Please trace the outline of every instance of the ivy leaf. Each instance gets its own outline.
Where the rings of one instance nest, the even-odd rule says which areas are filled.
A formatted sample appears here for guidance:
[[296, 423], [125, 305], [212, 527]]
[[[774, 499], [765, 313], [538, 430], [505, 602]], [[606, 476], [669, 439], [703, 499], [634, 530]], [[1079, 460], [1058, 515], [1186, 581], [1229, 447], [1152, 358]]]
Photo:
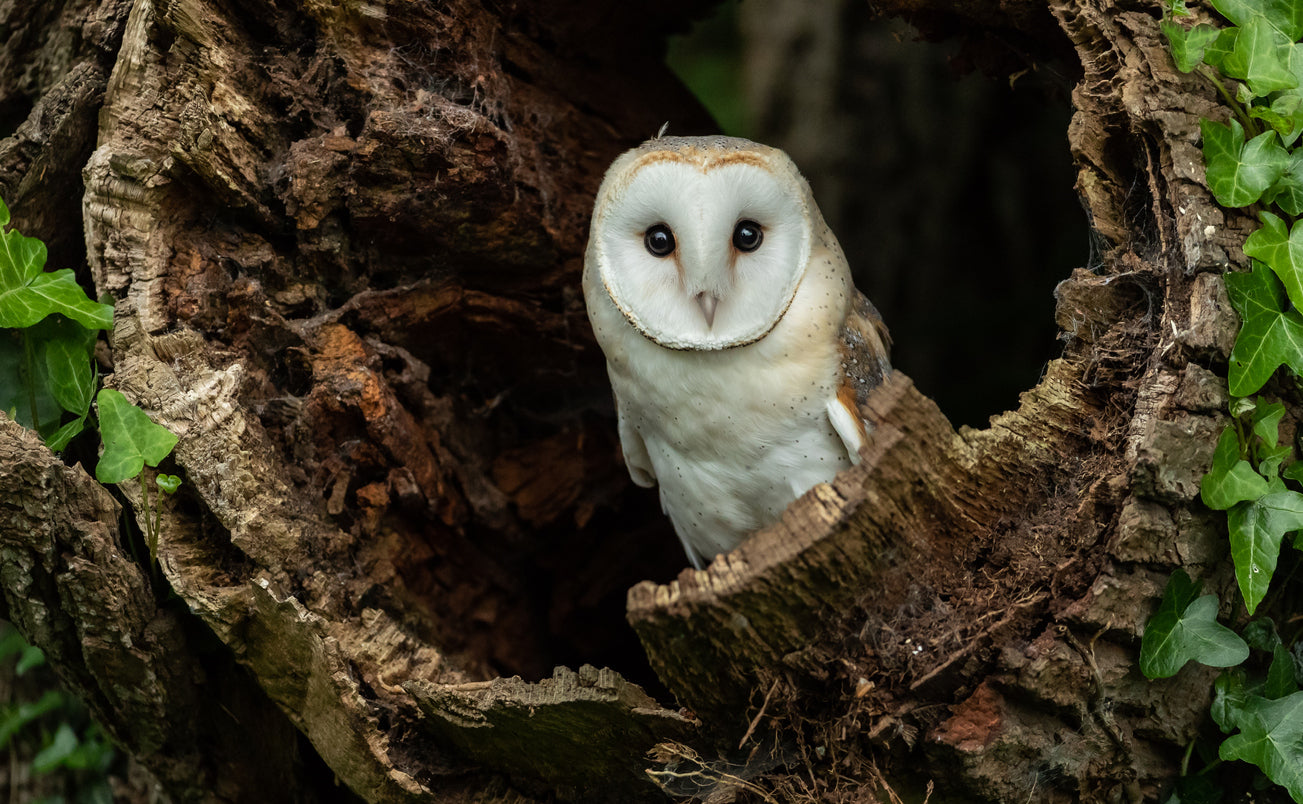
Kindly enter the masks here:
[[[1275, 447], [1262, 447], [1257, 450], [1258, 462], [1256, 468], [1261, 475], [1269, 478], [1269, 484], [1278, 479], [1277, 477], [1281, 463], [1290, 456], [1292, 449], [1287, 445], [1282, 445]], [[1278, 483], [1272, 485], [1271, 491], [1285, 490], [1283, 484]]]
[[15, 675], [22, 676], [29, 671], [35, 668], [43, 666], [46, 662], [46, 658], [44, 653], [39, 647], [32, 645], [28, 645], [23, 650], [15, 667]]
[[1244, 80], [1254, 96], [1263, 97], [1273, 92], [1295, 88], [1299, 85], [1299, 81], [1289, 68], [1290, 58], [1294, 39], [1289, 39], [1263, 16], [1255, 16], [1242, 26], [1231, 50], [1218, 65], [1220, 70], [1228, 76]]
[[1282, 402], [1268, 402], [1258, 397], [1256, 402], [1251, 424], [1253, 433], [1267, 445], [1274, 446], [1279, 442], [1279, 424], [1285, 413], [1285, 408]]
[[50, 450], [56, 452], [62, 451], [72, 439], [85, 428], [86, 418], [82, 416], [61, 426], [45, 439], [45, 443]]
[[1303, 692], [1297, 692], [1283, 698], [1271, 700], [1258, 696], [1250, 696], [1236, 719], [1241, 732], [1226, 739], [1219, 748], [1219, 757], [1224, 760], [1243, 760], [1258, 766], [1271, 781], [1286, 788], [1294, 801], [1303, 801]]
[[[15, 230], [0, 231], [0, 327], [21, 329], [31, 326], [52, 313], [60, 313], [91, 329], [111, 329], [113, 306], [92, 301], [76, 282], [73, 271], [68, 269], [47, 272], [43, 270], [47, 257], [46, 247], [39, 239], [25, 237]], [[0, 200], [0, 227], [7, 226], [11, 220], [8, 208]]]
[[0, 719], [0, 748], [6, 747], [14, 735], [33, 721], [51, 711], [66, 706], [67, 701], [65, 693], [58, 689], [48, 689], [38, 701], [22, 703], [6, 708], [5, 718]]
[[1285, 534], [1303, 528], [1303, 495], [1292, 490], [1271, 492], [1257, 500], [1237, 503], [1228, 513], [1231, 548], [1237, 581], [1245, 602], [1248, 613], [1252, 615], [1268, 590], [1278, 560], [1281, 544]]
[[1257, 409], [1256, 398], [1250, 397], [1232, 397], [1229, 407], [1231, 415], [1238, 418], [1251, 413]]
[[1246, 143], [1242, 126], [1234, 119], [1227, 126], [1202, 118], [1200, 124], [1204, 142], [1203, 151], [1206, 167], [1207, 184], [1219, 203], [1227, 207], [1242, 207], [1256, 202], [1264, 192], [1278, 181], [1288, 167], [1288, 154], [1278, 141], [1278, 136], [1274, 130], [1264, 132]]
[[[36, 429], [51, 450], [60, 451], [84, 426], [95, 385], [91, 359], [95, 333], [68, 319], [54, 315], [25, 330], [0, 330], [0, 408], [25, 427]], [[64, 411], [76, 414], [76, 420], [61, 424]], [[35, 399], [37, 421], [33, 423], [32, 406]]]
[[1251, 450], [1256, 466], [1257, 472], [1268, 479], [1269, 492], [1282, 491], [1284, 487], [1277, 477], [1281, 463], [1292, 454], [1292, 448], [1287, 444], [1279, 444], [1279, 424], [1286, 412], [1283, 403], [1268, 403], [1255, 397], [1256, 405], [1251, 421], [1253, 440]]
[[[1295, 216], [1303, 214], [1303, 150], [1295, 150], [1290, 152], [1286, 170], [1277, 181], [1263, 195], [1263, 201], [1275, 204], [1288, 214]], [[1303, 119], [1287, 123], [1295, 127], [1286, 144], [1292, 143], [1303, 131]], [[1262, 107], [1252, 107], [1257, 110]]]
[[1208, 507], [1215, 510], [1225, 510], [1243, 501], [1256, 500], [1268, 493], [1268, 482], [1253, 469], [1251, 465], [1240, 457], [1240, 447], [1235, 429], [1227, 425], [1219, 438], [1214, 454], [1212, 467], [1201, 481], [1201, 498]]
[[1270, 652], [1284, 644], [1271, 617], [1263, 617], [1254, 620], [1245, 625], [1241, 630], [1241, 636], [1252, 649]]
[[111, 329], [113, 322], [113, 306], [92, 301], [77, 283], [72, 269], [63, 269], [51, 272], [43, 272], [22, 287], [11, 289], [0, 289], [0, 327], [23, 328], [30, 326], [51, 313], [60, 313], [91, 329]]
[[1282, 473], [1285, 478], [1296, 482], [1303, 483], [1303, 461], [1295, 461], [1285, 467]]
[[169, 454], [179, 439], [164, 427], [154, 423], [144, 411], [132, 404], [116, 389], [103, 389], [98, 396], [100, 429], [105, 448], [96, 469], [96, 477], [102, 483], [120, 483], [141, 473], [145, 464], [155, 466]]
[[1292, 123], [1270, 106], [1254, 105], [1246, 110], [1251, 118], [1263, 120], [1273, 127], [1281, 137], [1283, 146], [1288, 147], [1290, 143], [1284, 141], [1287, 134], [1292, 131]]
[[75, 322], [58, 315], [52, 315], [27, 330], [27, 337], [39, 346], [47, 370], [51, 392], [63, 410], [82, 416], [88, 412], [93, 397], [95, 381], [92, 365], [92, 356], [96, 337], [95, 330], [88, 329]]
[[[61, 417], [61, 409], [52, 392], [45, 361], [37, 354], [29, 374], [24, 339], [27, 333], [17, 330], [0, 330], [0, 376], [6, 379], [0, 383], [0, 408], [21, 425], [30, 429], [37, 429], [34, 425], [39, 424], [39, 431], [43, 436], [58, 423]], [[37, 422], [33, 423], [32, 404], [35, 398]]]
[[1215, 595], [1197, 596], [1201, 585], [1193, 582], [1185, 572], [1179, 569], [1173, 573], [1166, 588], [1158, 612], [1148, 621], [1142, 639], [1140, 665], [1142, 672], [1150, 679], [1165, 678], [1174, 675], [1191, 659], [1210, 666], [1223, 667], [1239, 664], [1248, 657], [1249, 648], [1239, 636], [1216, 621], [1218, 602]]
[[1298, 374], [1303, 374], [1303, 317], [1295, 310], [1286, 311], [1286, 295], [1279, 283], [1265, 264], [1254, 259], [1251, 273], [1228, 273], [1225, 278], [1227, 290], [1232, 304], [1242, 319], [1242, 327], [1231, 354], [1229, 370], [1229, 392], [1235, 396], [1247, 396], [1261, 388], [1281, 364], [1287, 364]]
[[179, 476], [160, 473], [155, 480], [157, 486], [164, 492], [168, 494], [174, 494], [181, 484], [182, 480]]
[[6, 623], [0, 630], [0, 660], [5, 660], [23, 651], [28, 644], [22, 634], [11, 625]]
[[1219, 36], [1219, 30], [1207, 24], [1200, 24], [1188, 30], [1176, 22], [1165, 19], [1160, 22], [1160, 26], [1169, 43], [1174, 62], [1181, 72], [1188, 73], [1203, 61], [1205, 49]]
[[1288, 648], [1278, 644], [1273, 650], [1273, 658], [1269, 667], [1263, 690], [1264, 697], [1271, 699], [1282, 698], [1300, 690], [1295, 676], [1295, 669], [1293, 657]]
[[[44, 265], [47, 253], [44, 244], [38, 239], [25, 237], [13, 230], [0, 232], [0, 290], [6, 290], [22, 286], [40, 274]], [[8, 226], [11, 219], [7, 206], [0, 199], [0, 227]]]
[[1278, 475], [1280, 466], [1292, 453], [1292, 447], [1288, 444], [1279, 444], [1279, 424], [1286, 412], [1283, 403], [1267, 403], [1259, 398], [1251, 423], [1254, 440], [1251, 450], [1258, 472], [1269, 480], [1270, 492], [1281, 491], [1285, 488]]
[[1247, 686], [1245, 674], [1241, 668], [1231, 668], [1224, 671], [1214, 682], [1214, 697], [1210, 707], [1210, 715], [1223, 733], [1229, 734], [1239, 728], [1239, 717], [1245, 706], [1251, 693]]
[[75, 752], [79, 744], [79, 739], [69, 724], [65, 722], [60, 724], [51, 742], [39, 752], [35, 756], [32, 760], [32, 770], [36, 775], [45, 774], [62, 766], [65, 760]]
[[[33, 325], [52, 313], [60, 313], [91, 329], [111, 329], [113, 306], [92, 301], [77, 283], [72, 269], [43, 272], [47, 256], [46, 246], [39, 239], [25, 237], [13, 230], [0, 232], [0, 327], [22, 329]], [[8, 209], [0, 200], [0, 227], [8, 225], [10, 218]]]
[[84, 414], [90, 409], [95, 381], [91, 366], [89, 348], [75, 340], [58, 340], [45, 343], [45, 356], [53, 394], [63, 409], [73, 413]]
[[1205, 63], [1214, 66], [1218, 66], [1234, 48], [1239, 32], [1238, 28], [1223, 28], [1216, 39], [1205, 48], [1204, 59]]
[[1213, 0], [1212, 4], [1217, 11], [1238, 26], [1245, 27], [1257, 18], [1264, 19], [1293, 43], [1303, 37], [1303, 7], [1293, 0]]
[[1286, 222], [1272, 213], [1264, 211], [1259, 214], [1263, 226], [1249, 235], [1243, 247], [1246, 254], [1264, 262], [1281, 281], [1291, 302], [1297, 307], [1303, 306], [1303, 227], [1294, 226], [1292, 231]]
[[1303, 47], [1296, 47], [1291, 51], [1290, 70], [1299, 82], [1299, 88], [1277, 94], [1268, 107], [1257, 105], [1249, 109], [1250, 115], [1266, 120], [1278, 131], [1285, 147], [1292, 146], [1303, 132]]

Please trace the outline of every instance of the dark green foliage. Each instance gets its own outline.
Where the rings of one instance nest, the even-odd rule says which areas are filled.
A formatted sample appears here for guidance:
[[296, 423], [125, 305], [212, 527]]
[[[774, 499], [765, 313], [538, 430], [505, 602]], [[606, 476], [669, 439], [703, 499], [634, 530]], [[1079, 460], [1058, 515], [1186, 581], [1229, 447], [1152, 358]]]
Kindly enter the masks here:
[[[95, 396], [97, 381], [91, 358], [99, 329], [112, 329], [113, 305], [93, 302], [75, 282], [72, 270], [45, 272], [46, 249], [42, 241], [0, 229], [0, 408], [20, 423], [39, 432], [52, 450], [59, 451], [88, 424], [93, 396], [98, 400], [99, 428], [105, 447], [94, 472], [101, 483], [116, 484], [138, 476], [141, 487], [145, 529], [151, 564], [156, 560], [158, 539], [157, 493], [152, 507], [143, 467], [155, 467], [171, 453], [178, 437], [151, 421], [145, 412], [132, 404], [116, 389], [103, 389]], [[182, 482], [175, 475], [159, 475], [156, 482], [162, 492], [173, 494]], [[0, 200], [0, 228], [10, 223], [9, 209]]]
[[[1283, 365], [1296, 381], [1303, 373], [1303, 232], [1292, 219], [1303, 211], [1303, 95], [1303, 8], [1297, 0], [1213, 0], [1214, 7], [1234, 25], [1217, 31], [1206, 24], [1187, 29], [1175, 18], [1188, 15], [1183, 2], [1172, 3], [1161, 25], [1179, 71], [1200, 73], [1214, 83], [1233, 115], [1228, 124], [1201, 120], [1207, 187], [1222, 206], [1237, 208], [1262, 203], [1261, 227], [1247, 238], [1243, 249], [1252, 260], [1251, 272], [1226, 275], [1227, 292], [1242, 322], [1229, 362], [1228, 387], [1232, 397], [1231, 422], [1220, 435], [1212, 466], [1200, 485], [1202, 501], [1212, 509], [1225, 510], [1236, 579], [1248, 614], [1253, 615], [1269, 596], [1285, 544], [1298, 548], [1303, 527], [1303, 462], [1293, 460], [1293, 446], [1280, 443], [1279, 430], [1286, 406], [1254, 397]], [[1219, 760], [1245, 760], [1303, 803], [1303, 692], [1299, 692], [1301, 642], [1296, 628], [1286, 639], [1266, 616], [1243, 625], [1242, 638], [1216, 622], [1216, 596], [1198, 597], [1198, 586], [1179, 570], [1171, 577], [1160, 608], [1147, 625], [1142, 643], [1141, 670], [1152, 679], [1173, 675], [1189, 660], [1227, 668], [1216, 681], [1211, 716], [1226, 737], [1216, 750]], [[1223, 791], [1202, 774], [1216, 765], [1213, 761], [1202, 772], [1185, 775], [1168, 801], [1223, 801]]]
[[59, 687], [40, 650], [28, 644], [20, 633], [9, 623], [0, 622], [0, 677], [8, 677], [12, 683], [0, 685], [8, 691], [8, 700], [0, 701], [0, 749], [8, 753], [8, 791], [23, 801], [39, 795], [42, 802], [68, 804], [109, 804], [113, 799], [108, 776], [117, 754], [106, 734], [89, 716], [83, 703]]

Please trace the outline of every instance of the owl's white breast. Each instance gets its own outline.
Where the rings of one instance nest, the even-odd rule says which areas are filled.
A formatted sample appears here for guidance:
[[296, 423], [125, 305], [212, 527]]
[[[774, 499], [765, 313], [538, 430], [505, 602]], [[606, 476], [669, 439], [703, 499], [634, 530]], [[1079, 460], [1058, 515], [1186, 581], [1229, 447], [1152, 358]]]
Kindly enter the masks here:
[[750, 531], [772, 522], [790, 502], [816, 483], [828, 481], [851, 462], [847, 450], [828, 419], [827, 407], [840, 381], [837, 333], [848, 308], [852, 284], [844, 261], [826, 230], [813, 250], [792, 304], [777, 325], [764, 338], [744, 346], [714, 351], [666, 349], [637, 332], [586, 269], [585, 283], [590, 319], [608, 360], [608, 371], [619, 403], [622, 435], [634, 432], [642, 441], [660, 487], [662, 503], [689, 551], [708, 561], [714, 554], [734, 548]]

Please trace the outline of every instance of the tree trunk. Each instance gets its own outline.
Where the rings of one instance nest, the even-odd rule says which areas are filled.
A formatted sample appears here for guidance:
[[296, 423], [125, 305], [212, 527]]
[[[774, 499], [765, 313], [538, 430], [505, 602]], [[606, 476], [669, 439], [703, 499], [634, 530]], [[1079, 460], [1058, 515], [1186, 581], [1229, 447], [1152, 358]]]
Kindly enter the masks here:
[[577, 287], [591, 197], [609, 160], [671, 119], [675, 132], [705, 131], [710, 123], [660, 62], [669, 19], [683, 27], [696, 5], [307, 3], [262, 5], [231, 0], [76, 0], [40, 5], [0, 1], [7, 38], [0, 57], [0, 190], [23, 233], [47, 240], [54, 267], [77, 267], [118, 305], [107, 380], [181, 438], [169, 464], [186, 482], [163, 506], [158, 573], [128, 557], [141, 501], [134, 482], [109, 492], [0, 415], [0, 569], [5, 611], [177, 801], [321, 801], [352, 795], [365, 802], [721, 799], [886, 801], [939, 784], [946, 800], [1157, 800], [1206, 714], [1212, 676], [1198, 667], [1151, 685], [1137, 671], [1138, 636], [1172, 566], [1227, 584], [1224, 524], [1196, 500], [1226, 405], [1224, 367], [1235, 325], [1219, 272], [1239, 264], [1246, 220], [1219, 210], [1202, 187], [1197, 118], [1223, 116], [1211, 88], [1173, 70], [1150, 8], [1097, 0], [997, 4], [883, 3], [933, 37], [961, 35], [966, 60], [1006, 74], [1050, 61], [1077, 77], [1069, 139], [1083, 202], [1101, 245], [1099, 264], [1065, 277], [1055, 296], [1065, 349], [1014, 411], [960, 432], [900, 373], [873, 395], [866, 412], [876, 425], [860, 465], [806, 494], [776, 523], [702, 573], [686, 569], [652, 495], [633, 489], [620, 462], [604, 368]]

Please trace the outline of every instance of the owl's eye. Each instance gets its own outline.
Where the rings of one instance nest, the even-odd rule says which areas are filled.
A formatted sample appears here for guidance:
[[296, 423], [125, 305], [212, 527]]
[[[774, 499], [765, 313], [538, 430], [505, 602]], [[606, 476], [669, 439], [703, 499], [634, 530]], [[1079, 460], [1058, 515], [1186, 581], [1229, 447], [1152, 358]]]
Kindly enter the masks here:
[[750, 220], [741, 220], [735, 226], [732, 238], [734, 247], [743, 252], [753, 252], [760, 246], [763, 240], [763, 233], [759, 224]]
[[656, 224], [647, 230], [644, 237], [644, 244], [649, 253], [657, 257], [666, 257], [675, 250], [675, 239], [669, 227], [664, 224]]

